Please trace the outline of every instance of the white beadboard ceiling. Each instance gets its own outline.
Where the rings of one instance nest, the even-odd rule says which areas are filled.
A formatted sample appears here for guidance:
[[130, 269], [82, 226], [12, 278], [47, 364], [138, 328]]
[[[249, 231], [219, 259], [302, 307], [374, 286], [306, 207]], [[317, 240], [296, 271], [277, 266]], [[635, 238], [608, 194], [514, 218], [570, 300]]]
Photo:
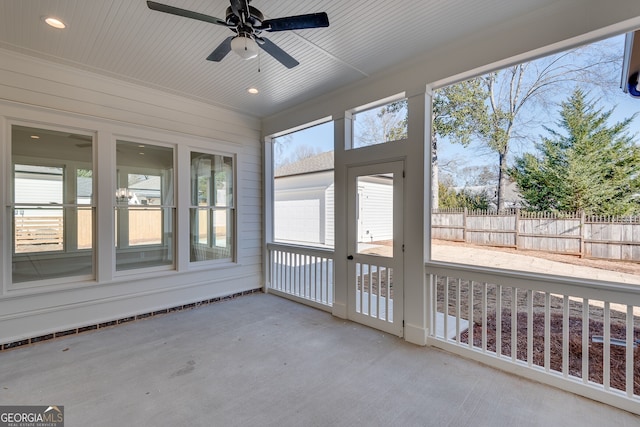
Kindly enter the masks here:
[[[224, 27], [149, 10], [143, 0], [0, 0], [0, 47], [148, 86], [261, 117], [267, 116], [294, 105], [407, 61], [435, 47], [550, 4], [556, 0], [415, 0], [401, 1], [379, 0], [320, 1], [302, 0], [254, 0], [250, 3], [268, 18], [272, 18], [326, 11], [331, 22], [328, 28], [263, 34], [300, 62], [299, 66], [289, 70], [262, 51], [259, 59], [244, 61], [231, 52], [220, 64], [204, 60], [232, 32]], [[224, 0], [158, 0], [158, 2], [222, 18], [230, 2]], [[56, 30], [43, 23], [43, 16], [55, 16], [67, 23], [68, 29]], [[245, 90], [256, 86], [261, 92], [251, 96]]]

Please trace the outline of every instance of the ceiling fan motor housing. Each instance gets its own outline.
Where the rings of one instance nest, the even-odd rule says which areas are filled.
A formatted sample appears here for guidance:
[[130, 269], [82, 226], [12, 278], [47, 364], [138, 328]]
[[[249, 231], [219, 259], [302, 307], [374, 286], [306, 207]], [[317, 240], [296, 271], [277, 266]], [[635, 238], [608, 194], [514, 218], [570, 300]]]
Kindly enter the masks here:
[[[253, 29], [262, 25], [264, 18], [263, 14], [257, 9], [251, 6], [248, 6], [248, 13], [241, 9], [239, 12], [245, 15], [245, 25], [248, 24]], [[228, 7], [226, 10], [226, 22], [228, 25], [237, 27], [239, 26], [243, 26], [241, 18], [233, 12], [232, 8]]]

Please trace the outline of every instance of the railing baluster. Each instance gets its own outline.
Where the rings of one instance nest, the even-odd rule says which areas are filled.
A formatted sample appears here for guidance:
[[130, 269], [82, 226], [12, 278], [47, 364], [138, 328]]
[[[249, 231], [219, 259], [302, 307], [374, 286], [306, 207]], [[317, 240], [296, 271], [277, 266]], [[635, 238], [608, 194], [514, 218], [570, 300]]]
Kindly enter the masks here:
[[474, 339], [473, 335], [474, 327], [474, 285], [474, 281], [470, 281], [468, 297], [469, 297], [468, 306], [468, 337], [468, 345], [470, 349], [473, 348], [473, 343]]
[[569, 298], [566, 294], [563, 298], [563, 328], [562, 351], [562, 373], [563, 377], [567, 378], [569, 373], [568, 371], [569, 361], [569, 354], [568, 350], [569, 338]]
[[429, 283], [429, 292], [427, 296], [427, 304], [429, 304], [431, 308], [429, 315], [430, 317], [430, 331], [429, 329], [430, 336], [437, 338], [437, 312], [438, 290], [437, 284], [438, 278], [438, 274], [429, 274], [430, 278]]
[[315, 264], [312, 263], [312, 256], [308, 255], [307, 254], [306, 259], [307, 264], [306, 265], [307, 274], [306, 275], [307, 283], [305, 287], [307, 291], [307, 298], [313, 300], [317, 300], [317, 296], [315, 293], [315, 287], [312, 281], [312, 273], [315, 268]]
[[[325, 296], [327, 303], [332, 304], [333, 292], [333, 273], [330, 274], [330, 271], [333, 272], [333, 260], [325, 259], [325, 263], [323, 264], [324, 270], [324, 280], [321, 282], [323, 285]], [[331, 288], [331, 294], [329, 293]]]
[[528, 305], [527, 310], [527, 362], [530, 367], [533, 363], [533, 338], [533, 299], [534, 295], [532, 290], [528, 289], [527, 292], [527, 301]]
[[627, 305], [626, 316], [626, 356], [625, 377], [626, 393], [628, 398], [632, 398], [634, 393], [634, 318], [633, 305]]
[[502, 285], [498, 285], [496, 288], [496, 314], [495, 312], [496, 320], [496, 339], [495, 337], [496, 345], [496, 355], [501, 358], [502, 354], [502, 294]]
[[295, 295], [299, 295], [297, 288], [298, 282], [297, 278], [299, 273], [298, 263], [297, 262], [298, 254], [294, 253], [292, 253], [291, 272], [291, 279], [292, 293]]
[[286, 255], [285, 266], [285, 291], [291, 293], [290, 281], [291, 273], [291, 253], [287, 251]]
[[457, 279], [456, 292], [456, 341], [459, 345], [460, 341], [460, 328], [461, 306], [461, 290], [462, 282], [460, 278]]
[[284, 261], [285, 253], [281, 251], [280, 252], [278, 263], [281, 265], [278, 268], [279, 272], [277, 273], [280, 275], [280, 279], [278, 281], [278, 289], [282, 291], [286, 290], [285, 289], [285, 259]]
[[299, 254], [294, 252], [292, 255], [293, 260], [292, 261], [292, 283], [293, 291], [294, 295], [299, 296], [300, 294], [299, 285], [300, 267], [299, 258]]
[[390, 321], [388, 322], [393, 322], [393, 317], [391, 311], [393, 307], [390, 303], [392, 301], [391, 296], [392, 287], [393, 271], [392, 269], [387, 267], [387, 278], [385, 286], [385, 296], [386, 294], [385, 303], [385, 320]]
[[[319, 257], [319, 267], [317, 271], [319, 278], [317, 279], [320, 285], [320, 301], [324, 303], [328, 302], [328, 276], [325, 281], [324, 271], [328, 266], [328, 261], [323, 257]], [[327, 295], [325, 298], [325, 291]]]
[[300, 296], [304, 296], [304, 273], [305, 269], [304, 262], [304, 255], [300, 254], [299, 253], [297, 258], [298, 262], [297, 268], [298, 276], [298, 295]]
[[300, 296], [304, 298], [306, 298], [307, 294], [306, 287], [306, 272], [307, 268], [306, 263], [306, 257], [304, 254], [300, 254], [300, 264], [299, 268], [300, 272], [299, 271], [300, 281], [299, 287], [300, 289]]
[[583, 298], [582, 303], [582, 348], [582, 375], [583, 383], [587, 384], [589, 380], [589, 335], [589, 298]]
[[610, 360], [611, 340], [610, 317], [610, 305], [609, 301], [604, 301], [604, 322], [603, 326], [604, 330], [604, 340], [603, 347], [604, 345], [603, 360], [603, 384], [605, 391], [609, 391], [610, 387]]
[[550, 325], [551, 321], [550, 302], [551, 297], [549, 292], [545, 292], [545, 313], [544, 336], [544, 367], [546, 372], [550, 372]]
[[316, 287], [317, 297], [318, 301], [323, 303], [326, 301], [323, 297], [324, 283], [322, 279], [322, 273], [324, 265], [324, 258], [320, 257], [316, 257], [314, 265], [314, 282], [316, 283]]
[[518, 332], [517, 327], [517, 317], [518, 313], [517, 300], [517, 288], [512, 286], [511, 315], [511, 357], [513, 362], [517, 362], [517, 336]]
[[374, 315], [373, 314], [372, 305], [373, 283], [373, 268], [371, 264], [368, 264], [368, 296], [368, 303], [367, 310], [368, 310], [367, 314], [370, 316]]
[[433, 336], [437, 336], [437, 331], [439, 323], [437, 314], [438, 302], [440, 298], [439, 295], [439, 281], [441, 281], [441, 276], [437, 275], [433, 275], [433, 279], [432, 284], [433, 288], [432, 301], [433, 305], [432, 316], [432, 332]]
[[[482, 308], [482, 351], [485, 352], [487, 351], [487, 304], [488, 306], [487, 297], [487, 292], [488, 284], [484, 281], [482, 292], [482, 305], [481, 310]], [[498, 340], [498, 336], [496, 336], [496, 340]]]
[[284, 290], [283, 285], [283, 268], [284, 262], [283, 260], [284, 254], [282, 251], [278, 251], [278, 270], [277, 285], [277, 289], [280, 290]]
[[307, 263], [305, 268], [307, 269], [307, 273], [306, 275], [307, 279], [307, 283], [305, 284], [304, 288], [307, 292], [305, 296], [308, 299], [315, 299], [315, 294], [313, 291], [311, 279], [311, 274], [312, 266], [315, 265], [311, 263], [311, 255], [307, 255], [306, 257], [306, 261]]
[[317, 283], [315, 278], [316, 268], [316, 256], [308, 256], [309, 262], [309, 280], [308, 278], [309, 286], [309, 298], [318, 301], [317, 287]]
[[267, 277], [268, 277], [269, 284], [268, 282], [268, 288], [273, 288], [274, 279], [273, 274], [273, 265], [274, 267], [273, 259], [274, 255], [273, 251], [267, 251], [267, 260], [269, 272]]
[[448, 308], [449, 300], [448, 296], [449, 290], [449, 276], [446, 275], [444, 285], [444, 305], [443, 312], [444, 310], [443, 323], [444, 327], [443, 332], [443, 338], [448, 341], [448, 313], [449, 309]]
[[271, 288], [276, 289], [278, 284], [277, 279], [277, 272], [279, 264], [277, 263], [278, 252], [274, 250], [275, 251], [270, 251], [270, 258], [272, 262], [271, 273]]

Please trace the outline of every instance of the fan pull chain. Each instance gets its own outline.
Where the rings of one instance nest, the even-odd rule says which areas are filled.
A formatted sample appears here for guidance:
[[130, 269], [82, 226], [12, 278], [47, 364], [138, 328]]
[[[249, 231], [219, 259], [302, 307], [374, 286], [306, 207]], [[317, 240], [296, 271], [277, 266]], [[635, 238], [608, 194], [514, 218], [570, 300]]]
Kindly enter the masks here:
[[258, 54], [258, 73], [260, 73], [261, 69], [260, 61], [261, 57], [261, 53], [259, 49]]

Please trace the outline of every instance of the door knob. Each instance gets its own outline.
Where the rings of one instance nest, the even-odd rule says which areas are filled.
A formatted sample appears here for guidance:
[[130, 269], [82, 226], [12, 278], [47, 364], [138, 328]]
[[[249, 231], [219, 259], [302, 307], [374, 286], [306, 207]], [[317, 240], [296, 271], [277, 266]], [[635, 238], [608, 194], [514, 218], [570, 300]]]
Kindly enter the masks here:
[[348, 255], [347, 259], [349, 260], [353, 260], [354, 259], [353, 255]]

